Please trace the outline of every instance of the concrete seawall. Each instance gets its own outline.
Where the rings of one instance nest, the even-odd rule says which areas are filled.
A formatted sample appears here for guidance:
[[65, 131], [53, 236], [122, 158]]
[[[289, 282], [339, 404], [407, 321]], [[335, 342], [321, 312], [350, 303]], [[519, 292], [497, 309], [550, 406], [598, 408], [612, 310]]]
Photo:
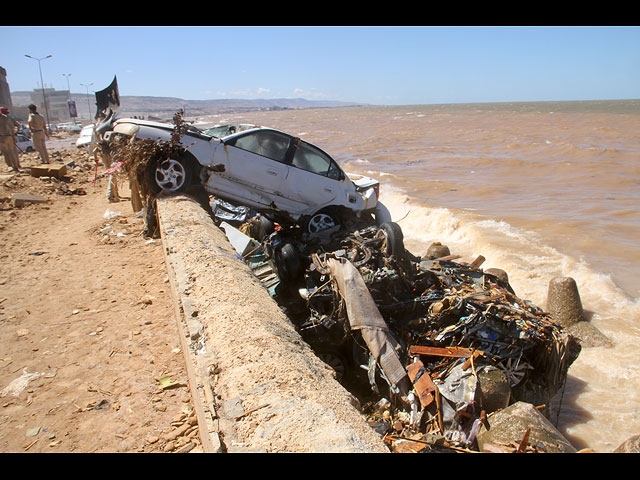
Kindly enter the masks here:
[[160, 197], [157, 202], [158, 219], [190, 383], [205, 452], [388, 452], [381, 439], [368, 425], [354, 405], [355, 399], [335, 380], [332, 370], [318, 358], [301, 338], [290, 321], [234, 250], [223, 231], [216, 226], [208, 214], [196, 200], [184, 195]]

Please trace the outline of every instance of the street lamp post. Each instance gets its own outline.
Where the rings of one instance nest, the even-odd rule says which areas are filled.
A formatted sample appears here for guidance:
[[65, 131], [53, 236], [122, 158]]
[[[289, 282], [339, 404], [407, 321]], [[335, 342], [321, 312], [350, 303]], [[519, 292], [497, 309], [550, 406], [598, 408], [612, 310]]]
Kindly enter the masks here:
[[43, 81], [43, 79], [41, 65], [40, 61], [52, 57], [52, 55], [49, 55], [45, 57], [38, 59], [25, 54], [26, 57], [36, 60], [38, 63], [40, 75], [41, 83], [43, 98], [47, 120], [47, 126], [46, 128], [50, 129], [50, 124], [48, 108], [47, 102], [46, 100], [45, 89]]
[[71, 74], [63, 74], [65, 73], [61, 74], [66, 78], [68, 86], [68, 100], [71, 100], [70, 87], [69, 80], [69, 76], [70, 78]]
[[[72, 99], [70, 91], [70, 87], [69, 78], [71, 75], [72, 74], [63, 74], [65, 73], [61, 74], [66, 78], [68, 86], [68, 105], [69, 105], [71, 105]], [[74, 116], [73, 121], [73, 123], [76, 124], [76, 120]], [[71, 111], [70, 113], [70, 118], [71, 116]], [[69, 110], [71, 107], [69, 106]], [[77, 112], [76, 115], [77, 117]]]
[[93, 83], [91, 83], [87, 85], [83, 84], [79, 84], [82, 86], [85, 86], [87, 91], [88, 112], [89, 120], [91, 120], [91, 110], [90, 103], [89, 90], [88, 90], [91, 85], [93, 85]]

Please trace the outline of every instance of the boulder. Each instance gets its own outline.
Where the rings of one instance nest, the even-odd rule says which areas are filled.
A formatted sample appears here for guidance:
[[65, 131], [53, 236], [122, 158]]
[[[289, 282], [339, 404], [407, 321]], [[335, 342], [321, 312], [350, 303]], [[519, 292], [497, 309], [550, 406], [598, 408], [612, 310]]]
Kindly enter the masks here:
[[448, 256], [451, 254], [450, 250], [447, 246], [443, 245], [439, 242], [434, 242], [428, 249], [426, 255], [427, 258], [434, 259]]
[[520, 443], [524, 436], [526, 431], [530, 428], [528, 443], [537, 447], [547, 453], [573, 453], [577, 451], [570, 443], [553, 425], [550, 421], [531, 404], [523, 402], [518, 402], [488, 417], [487, 421], [481, 428], [478, 435], [478, 445], [481, 451], [490, 452], [498, 451], [507, 444]]
[[636, 435], [631, 437], [621, 444], [613, 453], [640, 453], [640, 435]]

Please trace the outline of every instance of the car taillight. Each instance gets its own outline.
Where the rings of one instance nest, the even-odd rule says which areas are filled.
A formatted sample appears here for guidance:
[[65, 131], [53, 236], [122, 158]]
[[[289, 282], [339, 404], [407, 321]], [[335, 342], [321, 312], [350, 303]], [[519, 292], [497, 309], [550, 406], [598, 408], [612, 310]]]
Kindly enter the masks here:
[[374, 190], [376, 194], [377, 198], [377, 201], [381, 200], [380, 199], [380, 188], [379, 184], [375, 186], [374, 185]]

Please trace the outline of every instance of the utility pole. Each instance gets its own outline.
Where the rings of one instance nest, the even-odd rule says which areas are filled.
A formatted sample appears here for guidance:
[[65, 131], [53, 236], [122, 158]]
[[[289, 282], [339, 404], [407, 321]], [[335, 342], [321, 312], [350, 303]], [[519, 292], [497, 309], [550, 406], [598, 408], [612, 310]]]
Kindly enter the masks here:
[[36, 60], [38, 63], [40, 75], [43, 98], [43, 99], [47, 121], [47, 126], [46, 128], [50, 130], [50, 122], [49, 118], [48, 105], [46, 100], [45, 89], [44, 85], [43, 80], [41, 65], [40, 61], [52, 57], [52, 54], [45, 57], [38, 59], [25, 54], [26, 57]]
[[68, 99], [70, 102], [71, 98], [70, 87], [69, 80], [69, 76], [70, 78], [71, 74], [63, 74], [65, 73], [61, 74], [66, 78], [68, 86]]

